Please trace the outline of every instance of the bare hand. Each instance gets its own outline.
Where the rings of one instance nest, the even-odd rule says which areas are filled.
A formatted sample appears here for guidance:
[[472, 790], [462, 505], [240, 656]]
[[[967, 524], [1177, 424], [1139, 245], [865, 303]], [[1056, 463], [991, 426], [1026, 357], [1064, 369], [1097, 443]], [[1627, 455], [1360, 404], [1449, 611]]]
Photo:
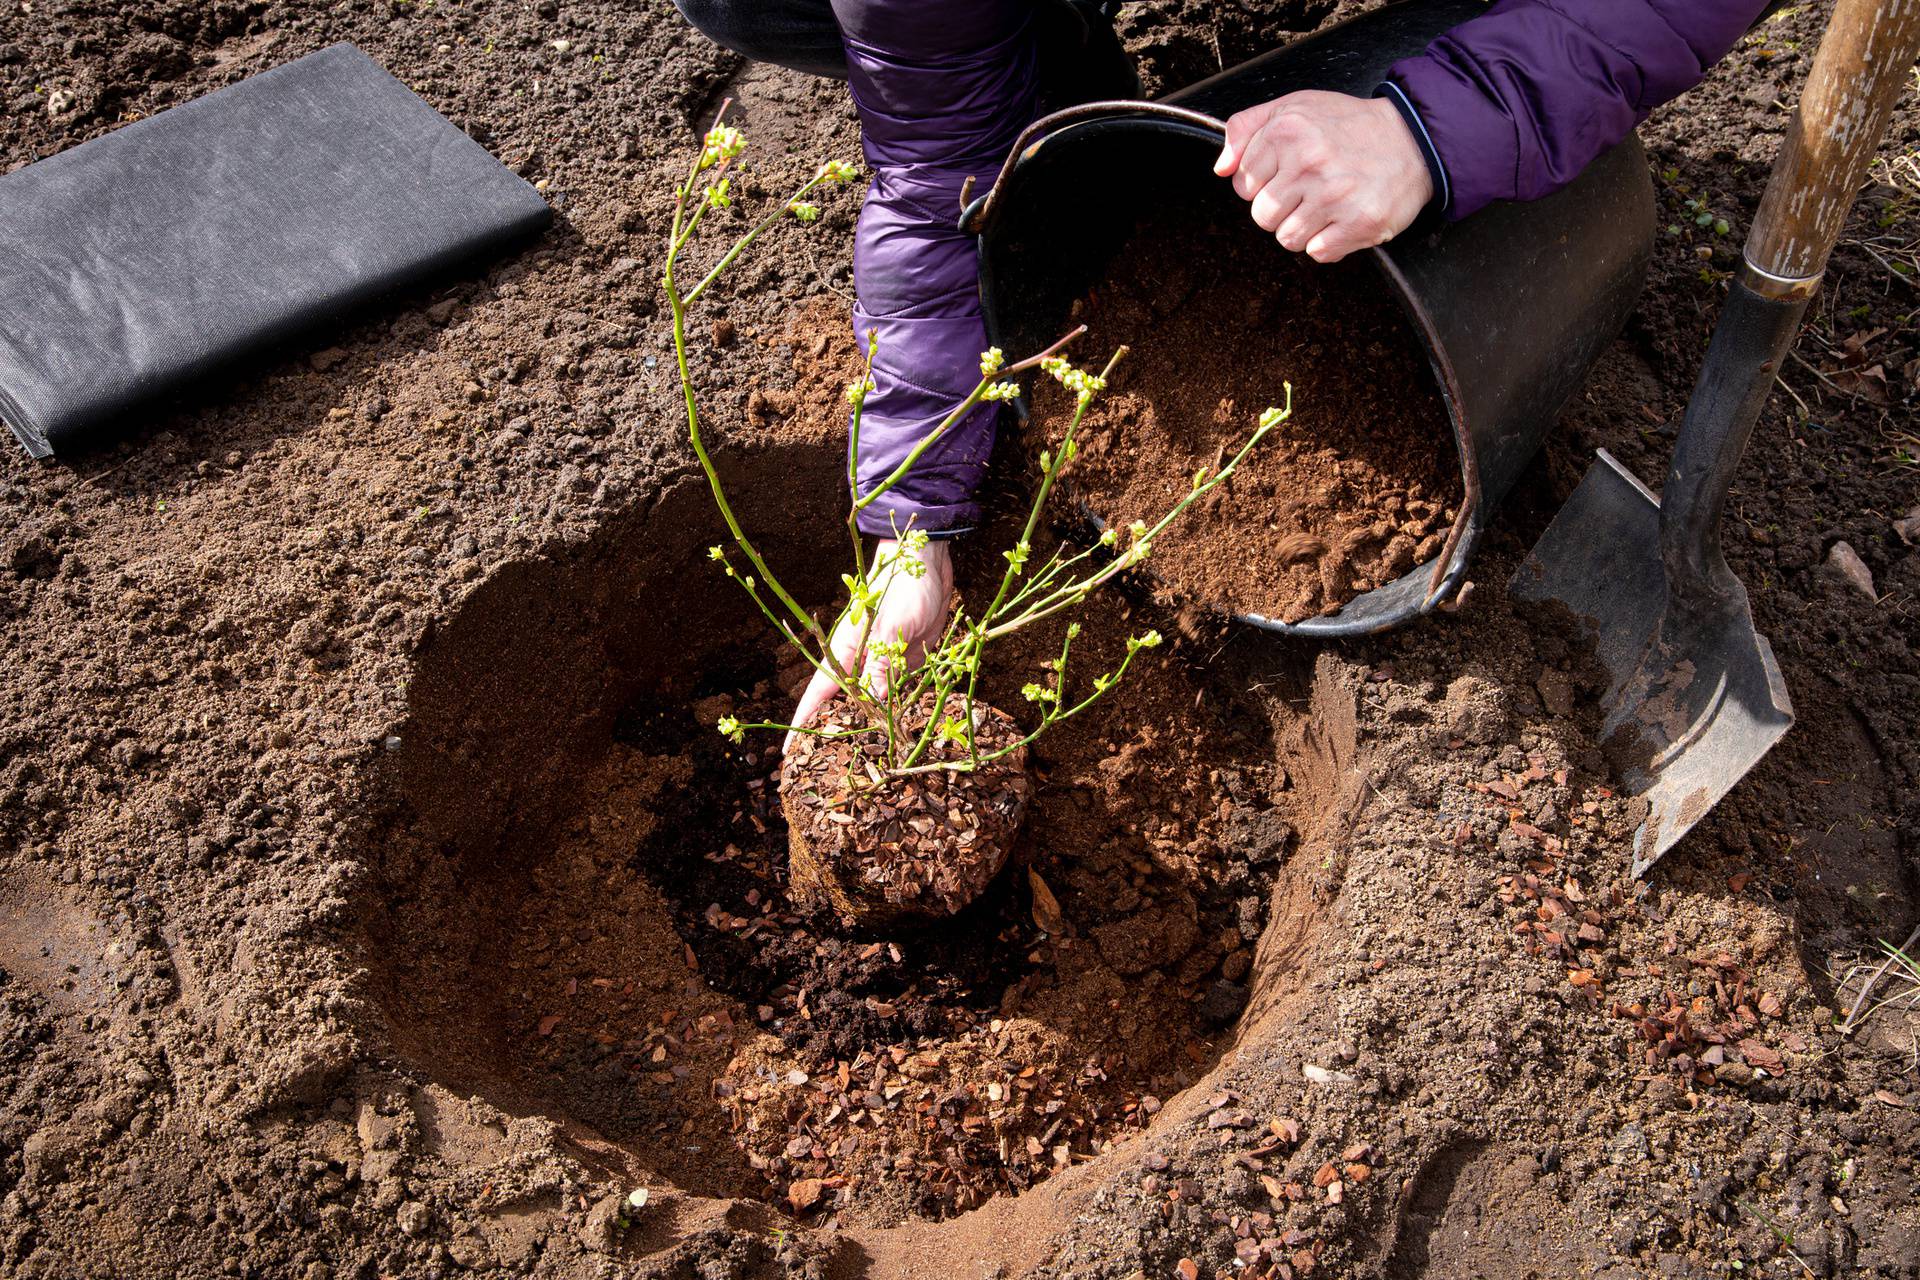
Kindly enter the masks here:
[[1396, 107], [1385, 98], [1363, 99], [1332, 92], [1300, 91], [1243, 111], [1228, 119], [1226, 141], [1215, 165], [1215, 173], [1232, 179], [1236, 192], [1251, 203], [1253, 220], [1290, 251], [1303, 252], [1320, 262], [1335, 262], [1352, 252], [1382, 244], [1407, 227], [1433, 197], [1432, 181], [1421, 150]]
[[[900, 639], [906, 643], [906, 671], [920, 666], [929, 647], [939, 641], [946, 623], [954, 578], [947, 541], [934, 540], [907, 556], [925, 566], [925, 572], [915, 577], [900, 561], [878, 571], [873, 585], [883, 593], [871, 621], [853, 625], [844, 618], [830, 639], [831, 650], [842, 671], [859, 675], [862, 684], [878, 696], [883, 696], [893, 673], [886, 662], [866, 651], [871, 647]], [[841, 686], [828, 670], [816, 670], [798, 703], [792, 725], [806, 727]], [[889, 538], [878, 543], [874, 563], [888, 566], [898, 552], [898, 544]], [[789, 732], [783, 749], [791, 751], [795, 735]]]

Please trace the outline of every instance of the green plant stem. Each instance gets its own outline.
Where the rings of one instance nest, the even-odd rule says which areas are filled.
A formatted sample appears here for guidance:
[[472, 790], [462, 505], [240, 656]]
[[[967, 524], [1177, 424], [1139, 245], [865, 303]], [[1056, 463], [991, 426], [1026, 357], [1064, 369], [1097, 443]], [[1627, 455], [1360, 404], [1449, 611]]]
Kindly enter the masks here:
[[704, 200], [683, 222], [684, 209], [699, 170], [697, 158], [676, 202], [675, 231], [678, 237], [668, 250], [663, 275], [663, 288], [669, 300], [676, 360], [688, 419], [689, 440], [720, 512], [736, 544], [771, 591], [820, 647], [821, 654], [838, 680], [845, 677], [832, 651], [828, 637], [815, 619], [783, 587], [746, 534], [732, 508], [717, 471], [706, 449], [689, 367], [685, 327], [687, 302], [679, 293], [674, 275], [679, 252], [697, 225], [706, 205]]
[[842, 736], [842, 731], [834, 729], [822, 729], [769, 721], [761, 722], [741, 722], [737, 727], [742, 731], [766, 729], [799, 734], [814, 737], [831, 737]]
[[691, 306], [712, 282], [756, 239], [785, 215], [791, 204], [802, 199], [827, 180], [823, 170], [807, 182], [792, 196], [742, 236], [722, 257], [700, 282], [684, 298], [685, 305]]
[[[858, 494], [858, 464], [860, 433], [866, 388], [871, 384], [871, 372], [876, 349], [877, 330], [869, 330], [866, 355], [860, 384], [862, 392], [852, 407], [849, 429], [849, 442], [847, 468], [848, 480], [848, 492], [850, 500]], [[864, 541], [858, 528], [858, 507], [849, 512], [847, 523], [854, 556], [856, 578], [865, 579], [865, 564]]]
[[[976, 769], [981, 762], [974, 736], [974, 709], [979, 668], [987, 641], [992, 638], [987, 630], [1023, 566], [1010, 558], [992, 603], [982, 615], [973, 635], [965, 705], [970, 760]], [[1016, 548], [1029, 548], [1044, 504], [1072, 451], [1073, 438], [1091, 400], [1091, 394], [1077, 397], [1075, 410], [1064, 433], [1062, 443], [1052, 458], [1029, 510], [1026, 522]], [[1116, 349], [1099, 376], [1104, 381], [1128, 351], [1124, 345]]]
[[869, 492], [856, 498], [854, 515], [863, 510], [879, 497], [893, 488], [912, 468], [923, 454], [979, 403], [986, 389], [995, 382], [1039, 365], [1041, 361], [1050, 358], [1072, 340], [1086, 332], [1086, 325], [1080, 325], [1041, 352], [990, 375], [984, 375], [961, 405], [947, 415], [928, 435], [924, 437], [893, 471]]

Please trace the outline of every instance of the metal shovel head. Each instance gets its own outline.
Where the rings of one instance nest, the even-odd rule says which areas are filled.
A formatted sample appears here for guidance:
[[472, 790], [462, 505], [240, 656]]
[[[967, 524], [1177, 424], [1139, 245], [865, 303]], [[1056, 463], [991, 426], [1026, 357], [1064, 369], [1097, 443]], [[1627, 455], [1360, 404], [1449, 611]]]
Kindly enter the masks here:
[[1514, 598], [1565, 605], [1587, 632], [1609, 677], [1601, 742], [1630, 792], [1645, 799], [1649, 811], [1635, 838], [1633, 874], [1642, 875], [1741, 779], [1790, 728], [1795, 716], [1769, 642], [1756, 631], [1746, 604], [1710, 620], [1681, 622], [1668, 614], [1666, 577], [1660, 555], [1659, 500], [1611, 455], [1602, 451], [1508, 586]]

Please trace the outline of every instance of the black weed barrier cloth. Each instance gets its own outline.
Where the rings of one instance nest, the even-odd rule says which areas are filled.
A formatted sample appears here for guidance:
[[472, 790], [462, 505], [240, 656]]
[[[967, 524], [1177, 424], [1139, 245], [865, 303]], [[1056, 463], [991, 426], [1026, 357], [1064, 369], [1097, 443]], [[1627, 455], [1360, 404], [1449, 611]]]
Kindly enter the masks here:
[[333, 319], [382, 293], [416, 283], [544, 228], [552, 213], [537, 192], [355, 47], [341, 43], [0, 177], [0, 416], [31, 454], [44, 457], [127, 421], [131, 411], [251, 353]]

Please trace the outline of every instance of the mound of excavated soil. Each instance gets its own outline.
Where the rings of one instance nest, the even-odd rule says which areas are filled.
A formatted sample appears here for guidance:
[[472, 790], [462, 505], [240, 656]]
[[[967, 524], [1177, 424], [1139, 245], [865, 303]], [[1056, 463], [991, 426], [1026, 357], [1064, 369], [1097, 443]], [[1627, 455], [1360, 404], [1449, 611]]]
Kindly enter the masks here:
[[[1105, 282], [1075, 309], [1090, 331], [1075, 343], [1077, 362], [1097, 366], [1119, 345], [1131, 348], [1107, 392], [1092, 403], [1078, 435], [1084, 451], [1067, 473], [1066, 489], [1100, 519], [1124, 527], [1138, 518], [1152, 522], [1188, 493], [1195, 470], [1216, 468], [1247, 440], [1262, 409], [1286, 403], [1285, 383], [1292, 382], [1294, 416], [1267, 437], [1231, 480], [1193, 508], [1157, 543], [1152, 572], [1187, 599], [1291, 622], [1337, 611], [1359, 593], [1384, 584], [1437, 556], [1457, 511], [1461, 485], [1452, 431], [1422, 349], [1376, 270], [1363, 259], [1327, 267], [1282, 251], [1248, 218], [1220, 226], [1183, 212], [1161, 212], [1140, 226], [1116, 255]], [[1069, 394], [1048, 379], [1035, 397], [1035, 431], [1057, 441], [1073, 405]]]

